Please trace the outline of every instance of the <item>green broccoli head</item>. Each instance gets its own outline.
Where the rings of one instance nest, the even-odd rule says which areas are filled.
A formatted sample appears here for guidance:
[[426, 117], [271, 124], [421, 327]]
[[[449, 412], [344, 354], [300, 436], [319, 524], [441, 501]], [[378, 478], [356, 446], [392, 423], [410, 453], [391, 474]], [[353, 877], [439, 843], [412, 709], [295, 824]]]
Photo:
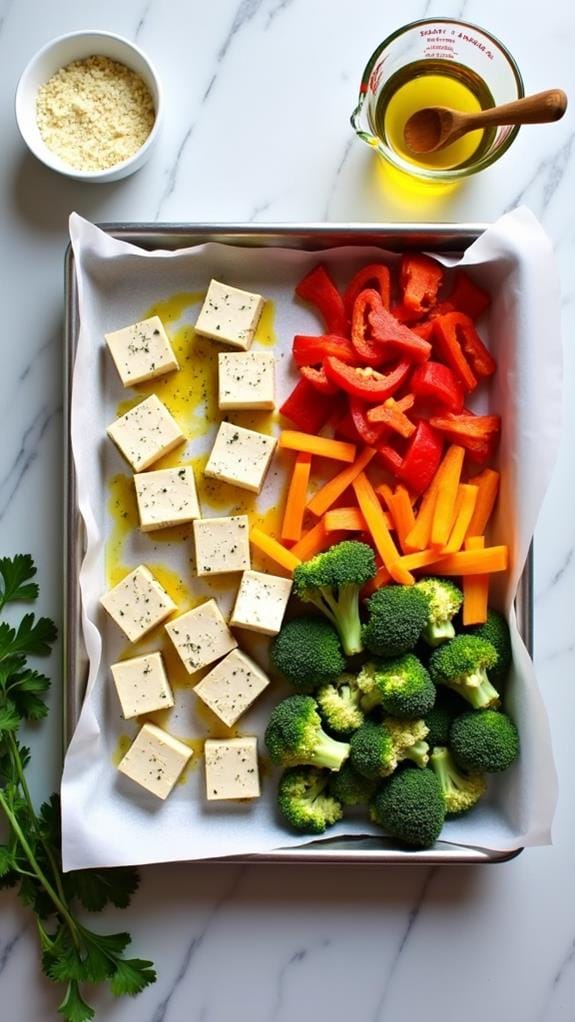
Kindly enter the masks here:
[[427, 741], [430, 747], [443, 746], [449, 744], [449, 734], [452, 722], [454, 718], [467, 710], [468, 704], [456, 692], [443, 686], [439, 686], [436, 690], [436, 700], [434, 706], [425, 714], [424, 719], [428, 729]]
[[398, 656], [414, 648], [426, 624], [428, 616], [428, 601], [424, 594], [414, 586], [389, 585], [378, 590], [365, 602], [370, 616], [363, 629], [363, 637], [364, 645], [372, 654], [385, 657]]
[[379, 662], [366, 664], [358, 676], [357, 683], [363, 694], [361, 706], [368, 713], [377, 706], [381, 706], [386, 713], [394, 717], [407, 718], [423, 717], [433, 707], [436, 697], [436, 689], [426, 669], [415, 655], [408, 653], [401, 656]]
[[361, 775], [356, 771], [348, 760], [343, 765], [339, 771], [332, 773], [330, 781], [330, 791], [336, 799], [345, 806], [368, 805], [374, 793], [376, 785], [376, 780], [367, 778]]
[[418, 770], [410, 767], [405, 767], [383, 782], [376, 794], [371, 807], [371, 818], [390, 836], [411, 847], [426, 848], [433, 846], [441, 831], [445, 817], [445, 806], [439, 782], [433, 771], [429, 769]]
[[293, 573], [294, 592], [302, 601], [311, 603], [319, 609], [338, 631], [346, 655], [353, 655], [363, 650], [359, 607], [359, 594], [361, 587], [375, 575], [376, 567], [373, 549], [368, 544], [352, 540], [339, 543], [298, 566]]
[[458, 636], [435, 649], [429, 660], [429, 671], [435, 684], [448, 686], [465, 698], [475, 709], [491, 707], [499, 705], [499, 694], [489, 681], [487, 671], [496, 664], [498, 655], [491, 643], [479, 637], [465, 634]]
[[435, 647], [456, 635], [452, 620], [461, 608], [463, 601], [463, 593], [455, 584], [448, 579], [436, 577], [427, 577], [418, 581], [415, 587], [425, 595], [428, 601], [428, 620], [423, 632], [423, 637], [430, 646]]
[[265, 741], [270, 757], [275, 764], [286, 767], [305, 765], [312, 765], [337, 771], [349, 755], [349, 745], [331, 738], [323, 731], [316, 703], [313, 697], [299, 694], [287, 698], [278, 703], [272, 711], [265, 733]]
[[482, 772], [491, 773], [504, 771], [518, 758], [520, 750], [519, 734], [515, 723], [505, 713], [489, 709], [476, 712], [468, 711], [453, 720], [450, 732], [450, 744], [457, 763], [464, 769], [473, 772]]
[[422, 767], [427, 763], [429, 748], [425, 740], [427, 729], [423, 720], [397, 720], [387, 718], [380, 724], [368, 720], [350, 737], [350, 761], [355, 770], [366, 778], [386, 777], [394, 771], [400, 761], [408, 758]]
[[497, 663], [489, 671], [490, 678], [496, 684], [503, 682], [507, 675], [511, 666], [512, 658], [511, 638], [509, 629], [506, 619], [499, 613], [490, 609], [485, 623], [471, 628], [470, 633], [490, 642], [496, 650], [498, 657]]
[[336, 680], [318, 689], [315, 695], [324, 723], [335, 733], [342, 736], [348, 736], [363, 723], [365, 716], [360, 704], [361, 694], [355, 675], [344, 673]]
[[325, 619], [313, 617], [300, 617], [285, 622], [271, 644], [270, 653], [271, 661], [278, 671], [300, 692], [311, 692], [316, 688], [337, 678], [345, 669], [346, 665], [337, 632]]
[[306, 765], [287, 769], [280, 778], [277, 799], [279, 811], [291, 827], [300, 832], [311, 834], [322, 834], [328, 827], [332, 826], [343, 817], [342, 803], [328, 788], [330, 772]]
[[448, 748], [444, 746], [438, 746], [433, 749], [430, 759], [430, 764], [435, 773], [440, 784], [447, 814], [456, 815], [463, 813], [471, 809], [485, 793], [487, 785], [484, 775], [479, 773], [465, 775], [459, 771]]

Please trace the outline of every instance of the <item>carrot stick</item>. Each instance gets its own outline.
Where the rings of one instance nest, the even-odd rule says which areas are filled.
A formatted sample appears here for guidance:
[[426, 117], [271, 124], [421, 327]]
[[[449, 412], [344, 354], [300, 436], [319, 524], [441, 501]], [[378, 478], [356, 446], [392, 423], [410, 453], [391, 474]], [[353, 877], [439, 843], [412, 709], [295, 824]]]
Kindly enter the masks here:
[[441, 557], [435, 564], [435, 573], [450, 576], [480, 575], [486, 573], [505, 571], [508, 566], [508, 548], [505, 544], [477, 550], [467, 550]]
[[456, 514], [454, 523], [450, 533], [449, 540], [443, 550], [445, 554], [455, 553], [461, 549], [475, 508], [478, 492], [478, 487], [470, 484], [463, 484], [459, 486], [456, 504]]
[[426, 550], [430, 544], [431, 531], [437, 495], [444, 475], [448, 471], [455, 456], [450, 453], [454, 447], [450, 446], [443, 458], [431, 483], [424, 494], [417, 515], [415, 525], [405, 539], [406, 548], [410, 551]]
[[400, 558], [400, 563], [406, 570], [410, 571], [425, 567], [435, 563], [442, 559], [443, 555], [441, 550], [431, 548], [424, 550], [406, 554]]
[[288, 571], [291, 572], [301, 563], [301, 559], [291, 551], [282, 546], [277, 540], [266, 534], [258, 528], [254, 527], [251, 531], [250, 536], [251, 543], [258, 549]]
[[[484, 623], [487, 619], [488, 608], [489, 578], [488, 574], [467, 576], [463, 577], [463, 592], [464, 596], [463, 607], [463, 622], [464, 626]], [[484, 536], [474, 536], [466, 538], [465, 543], [466, 550], [479, 550], [484, 548]]]
[[328, 533], [325, 526], [325, 521], [322, 517], [312, 528], [307, 531], [295, 545], [291, 548], [290, 552], [303, 561], [305, 561], [347, 537], [345, 532], [336, 533], [334, 532]]
[[388, 510], [391, 510], [390, 502], [393, 496], [394, 492], [392, 486], [386, 483], [382, 483], [374, 490], [377, 494], [382, 500]]
[[380, 565], [377, 570], [376, 574], [362, 589], [361, 594], [363, 598], [366, 598], [374, 593], [378, 589], [386, 585], [391, 581], [391, 577], [385, 566]]
[[357, 532], [367, 531], [367, 527], [365, 519], [361, 511], [356, 507], [342, 507], [327, 511], [323, 519], [327, 532], [338, 530]]
[[470, 484], [479, 487], [475, 509], [467, 531], [467, 536], [483, 536], [490, 518], [497, 497], [501, 475], [496, 471], [488, 468], [469, 480]]
[[345, 491], [352, 483], [355, 478], [362, 472], [376, 454], [376, 449], [366, 447], [351, 466], [343, 470], [320, 488], [308, 504], [308, 510], [318, 517], [322, 516]]
[[414, 584], [414, 577], [401, 566], [397, 564], [400, 556], [392, 538], [386, 521], [385, 514], [374, 490], [365, 474], [361, 473], [353, 482], [353, 488], [360, 508], [364, 516], [375, 546], [384, 565], [394, 580], [402, 584]]
[[409, 497], [406, 489], [402, 487], [398, 486], [395, 492], [389, 499], [389, 509], [401, 549], [404, 554], [407, 553], [406, 538], [409, 533], [415, 524], [415, 517]]
[[296, 457], [293, 468], [285, 506], [281, 532], [281, 541], [298, 541], [301, 536], [309, 480], [311, 468], [311, 454], [300, 452]]
[[300, 432], [293, 430], [283, 430], [279, 438], [279, 448], [288, 449], [350, 463], [354, 461], [356, 454], [356, 448], [355, 444]]
[[464, 448], [453, 444], [449, 451], [450, 459], [449, 464], [445, 467], [437, 494], [433, 517], [431, 532], [431, 545], [442, 548], [448, 541], [461, 474], [465, 452]]

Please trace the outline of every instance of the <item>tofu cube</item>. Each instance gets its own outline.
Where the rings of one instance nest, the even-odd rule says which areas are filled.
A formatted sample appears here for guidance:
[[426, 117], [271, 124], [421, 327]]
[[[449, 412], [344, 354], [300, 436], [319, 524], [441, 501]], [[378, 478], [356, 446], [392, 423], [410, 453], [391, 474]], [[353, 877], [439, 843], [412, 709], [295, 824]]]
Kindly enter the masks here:
[[253, 409], [270, 410], [275, 407], [274, 396], [274, 357], [271, 352], [257, 351], [247, 352], [221, 352], [218, 356], [218, 378], [219, 408], [223, 410], [232, 409]]
[[249, 349], [265, 303], [262, 296], [239, 289], [212, 279], [195, 327], [196, 333], [243, 350]]
[[193, 467], [178, 467], [162, 470], [151, 471], [134, 475], [134, 480], [141, 531], [145, 532], [189, 522], [201, 516], [198, 500]]
[[140, 565], [100, 599], [101, 604], [126, 636], [130, 642], [135, 642], [164, 620], [176, 609], [176, 605], [147, 567]]
[[199, 577], [241, 571], [250, 567], [249, 518], [245, 515], [195, 520], [193, 524], [196, 558], [196, 570]]
[[174, 354], [162, 322], [158, 315], [104, 335], [124, 388], [129, 387], [179, 369], [179, 365]]
[[256, 798], [260, 796], [260, 790], [257, 754], [257, 737], [242, 737], [225, 740], [209, 739], [205, 741], [204, 749], [206, 780], [206, 796], [209, 801], [220, 800]]
[[225, 422], [221, 422], [211, 453], [204, 471], [206, 476], [217, 479], [256, 493], [260, 492], [277, 442], [277, 438]]
[[293, 585], [290, 579], [251, 570], [243, 572], [231, 619], [231, 625], [273, 636], [279, 632]]
[[107, 433], [134, 470], [138, 472], [147, 468], [162, 456], [172, 450], [184, 441], [185, 437], [180, 428], [166, 407], [155, 395], [151, 395], [112, 423], [107, 429]]
[[237, 641], [228, 627], [215, 600], [211, 599], [165, 624], [166, 630], [187, 672], [191, 674], [221, 658], [237, 647]]
[[169, 795], [193, 754], [192, 749], [156, 725], [147, 722], [141, 729], [130, 747], [118, 765], [118, 770], [151, 793], [163, 800]]
[[210, 671], [193, 690], [227, 727], [232, 727], [241, 716], [246, 711], [269, 684], [269, 679], [253, 660], [237, 648], [231, 652]]
[[173, 707], [174, 699], [165, 670], [161, 653], [154, 652], [112, 664], [110, 668], [125, 719], [130, 719], [139, 715]]

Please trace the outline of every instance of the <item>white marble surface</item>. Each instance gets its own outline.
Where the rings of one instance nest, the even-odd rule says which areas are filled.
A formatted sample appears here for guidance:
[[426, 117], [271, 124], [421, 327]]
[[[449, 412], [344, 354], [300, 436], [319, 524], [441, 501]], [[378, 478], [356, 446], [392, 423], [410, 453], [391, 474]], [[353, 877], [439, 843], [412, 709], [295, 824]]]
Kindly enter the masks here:
[[[562, 273], [566, 367], [565, 436], [574, 435], [575, 405], [569, 399], [575, 367], [569, 340], [575, 326], [574, 112], [557, 126], [525, 129], [504, 161], [441, 202], [401, 202], [383, 191], [370, 154], [352, 135], [348, 122], [362, 68], [374, 46], [399, 24], [428, 14], [458, 15], [483, 24], [511, 46], [530, 91], [560, 85], [575, 99], [574, 12], [569, 0], [542, 7], [529, 0], [445, 3], [408, 0], [398, 8], [371, 0], [211, 0], [100, 0], [96, 6], [84, 0], [0, 0], [0, 264], [3, 362], [0, 389], [4, 428], [0, 448], [0, 551], [31, 551], [39, 564], [43, 610], [55, 615], [61, 595], [61, 407], [62, 265], [68, 213], [72, 208], [95, 220], [489, 220], [523, 200], [531, 206], [553, 238]], [[137, 953], [156, 959], [159, 982], [134, 1002], [97, 998], [98, 1018], [120, 1022], [223, 1022], [234, 1015], [260, 1022], [312, 1019], [394, 1021], [409, 1011], [432, 1021], [571, 1022], [575, 1019], [575, 926], [572, 901], [575, 827], [572, 791], [574, 539], [570, 503], [575, 486], [575, 466], [569, 439], [564, 444], [536, 534], [536, 664], [550, 714], [562, 789], [552, 848], [532, 850], [510, 863], [489, 868], [419, 869], [182, 866], [144, 870], [142, 889], [129, 914], [110, 915], [107, 925], [132, 929]], [[48, 172], [25, 153], [16, 131], [11, 104], [18, 75], [32, 52], [55, 35], [82, 28], [112, 29], [138, 41], [156, 62], [167, 92], [167, 114], [161, 144], [148, 165], [135, 177], [107, 186], [76, 185]], [[9, 1022], [42, 1022], [56, 1017], [56, 992], [40, 979], [34, 927], [9, 893], [0, 894], [0, 1004]], [[50, 721], [34, 739], [34, 794], [40, 798], [57, 785], [60, 767], [59, 684], [55, 680]]]

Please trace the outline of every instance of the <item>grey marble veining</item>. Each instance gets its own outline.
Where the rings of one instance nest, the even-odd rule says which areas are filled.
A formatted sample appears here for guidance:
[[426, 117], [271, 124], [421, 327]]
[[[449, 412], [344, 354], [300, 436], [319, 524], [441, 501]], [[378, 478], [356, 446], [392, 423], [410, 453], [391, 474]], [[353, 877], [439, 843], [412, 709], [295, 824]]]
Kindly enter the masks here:
[[[523, 2], [408, 0], [398, 9], [370, 0], [360, 5], [346, 0], [194, 0], [100, 0], [96, 8], [85, 0], [0, 0], [0, 121], [3, 143], [0, 182], [2, 333], [0, 481], [1, 552], [31, 551], [39, 563], [43, 612], [55, 614], [61, 591], [61, 368], [62, 267], [68, 214], [72, 208], [95, 220], [373, 220], [398, 219], [491, 220], [520, 201], [532, 206], [553, 239], [562, 275], [565, 348], [565, 437], [536, 534], [536, 664], [548, 707], [562, 787], [553, 848], [532, 850], [509, 864], [488, 868], [402, 870], [397, 868], [183, 866], [148, 868], [130, 914], [110, 913], [101, 926], [132, 929], [135, 954], [157, 961], [159, 982], [134, 1001], [98, 995], [98, 1018], [121, 1022], [226, 1022], [234, 1016], [260, 1022], [317, 1019], [394, 1022], [407, 1014], [434, 1022], [575, 1022], [575, 926], [572, 901], [575, 829], [572, 769], [575, 644], [572, 622], [575, 576], [572, 500], [575, 487], [573, 382], [575, 237], [573, 112], [557, 126], [525, 129], [503, 161], [442, 200], [406, 200], [386, 191], [370, 153], [353, 139], [348, 121], [365, 61], [380, 40], [402, 22], [429, 15], [458, 15], [485, 25], [512, 47], [530, 91], [560, 85], [575, 99], [574, 13], [568, 0], [544, 8]], [[108, 28], [138, 41], [156, 63], [166, 91], [166, 117], [160, 145], [146, 168], [124, 182], [98, 187], [69, 182], [48, 172], [24, 152], [14, 125], [12, 102], [18, 75], [33, 51], [56, 34], [87, 27]], [[0, 1005], [9, 1022], [44, 1022], [56, 1017], [56, 993], [39, 975], [35, 929], [8, 891], [0, 894]], [[56, 786], [60, 767], [59, 687], [57, 659], [53, 661], [52, 717], [34, 738], [33, 792], [39, 799]]]

